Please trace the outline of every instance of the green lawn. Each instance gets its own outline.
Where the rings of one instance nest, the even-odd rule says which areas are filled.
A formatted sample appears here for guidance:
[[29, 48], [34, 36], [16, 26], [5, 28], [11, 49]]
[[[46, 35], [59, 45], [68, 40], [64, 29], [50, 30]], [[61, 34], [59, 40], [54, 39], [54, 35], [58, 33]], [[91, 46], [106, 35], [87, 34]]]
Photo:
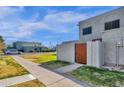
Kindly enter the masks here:
[[90, 85], [101, 86], [109, 86], [113, 87], [118, 86], [124, 86], [124, 74], [123, 72], [111, 71], [103, 69], [96, 68], [94, 67], [88, 67], [84, 66], [80, 67], [77, 69], [69, 73], [78, 79], [87, 83], [92, 84]]
[[36, 79], [37, 80], [33, 80], [25, 82], [18, 84], [16, 84], [9, 87], [45, 87], [45, 85], [38, 80]]
[[18, 76], [26, 74], [30, 73], [20, 65], [17, 63], [16, 62], [16, 61], [9, 56], [0, 56], [0, 79], [3, 79], [11, 77]]
[[52, 54], [54, 53], [50, 54], [26, 54], [22, 55], [22, 57], [33, 62], [38, 63], [42, 66], [52, 69], [54, 69], [65, 66], [69, 65], [69, 63], [67, 62], [58, 61], [56, 55], [57, 54]]
[[51, 61], [55, 61], [57, 58], [56, 59], [56, 54], [23, 54], [22, 57], [36, 63], [41, 63], [39, 64]]

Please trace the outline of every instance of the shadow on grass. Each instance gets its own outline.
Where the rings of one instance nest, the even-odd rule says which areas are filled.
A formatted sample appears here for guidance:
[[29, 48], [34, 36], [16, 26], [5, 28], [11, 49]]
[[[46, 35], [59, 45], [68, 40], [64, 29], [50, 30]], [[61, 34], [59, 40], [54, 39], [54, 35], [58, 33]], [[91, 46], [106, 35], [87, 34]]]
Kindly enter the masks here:
[[46, 63], [42, 63], [38, 66], [41, 66], [52, 70], [55, 69], [66, 66], [71, 64], [71, 63], [57, 60], [51, 60], [53, 61], [44, 62]]

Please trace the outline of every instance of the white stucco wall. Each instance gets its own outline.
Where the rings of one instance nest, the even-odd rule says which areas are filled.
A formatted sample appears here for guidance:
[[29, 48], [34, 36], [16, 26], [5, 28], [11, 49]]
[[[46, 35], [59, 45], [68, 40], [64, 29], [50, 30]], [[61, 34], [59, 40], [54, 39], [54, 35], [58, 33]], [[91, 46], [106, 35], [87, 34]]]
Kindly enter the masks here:
[[101, 42], [99, 41], [91, 42], [93, 41], [88, 41], [87, 44], [87, 65], [97, 67], [102, 67], [100, 66], [104, 65], [104, 50], [103, 45], [105, 45]]
[[57, 59], [63, 61], [65, 61], [73, 63], [75, 62], [75, 43], [73, 42], [68, 43], [70, 42], [66, 43], [62, 43], [62, 44], [57, 46]]
[[92, 66], [92, 55], [93, 57], [92, 52], [92, 43], [93, 42], [89, 41], [87, 43], [87, 64], [88, 66]]

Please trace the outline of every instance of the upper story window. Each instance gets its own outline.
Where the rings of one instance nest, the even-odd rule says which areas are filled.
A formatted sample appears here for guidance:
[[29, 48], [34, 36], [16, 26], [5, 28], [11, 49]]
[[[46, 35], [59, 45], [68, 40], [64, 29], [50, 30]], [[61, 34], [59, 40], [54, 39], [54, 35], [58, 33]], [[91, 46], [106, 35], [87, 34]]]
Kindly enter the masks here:
[[88, 28], [83, 28], [83, 35], [87, 35], [92, 33], [92, 27], [86, 27]]
[[105, 23], [105, 30], [109, 30], [117, 28], [120, 28], [120, 20], [118, 20], [120, 19], [108, 22]]

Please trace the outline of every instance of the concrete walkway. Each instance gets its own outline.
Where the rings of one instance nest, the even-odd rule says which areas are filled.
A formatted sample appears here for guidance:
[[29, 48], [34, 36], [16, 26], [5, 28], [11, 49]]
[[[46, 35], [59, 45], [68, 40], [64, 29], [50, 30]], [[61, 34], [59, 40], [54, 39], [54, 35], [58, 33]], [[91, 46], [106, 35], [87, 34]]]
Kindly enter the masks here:
[[83, 65], [84, 64], [78, 64], [76, 63], [63, 67], [53, 70], [59, 73], [66, 73], [74, 70]]
[[48, 87], [78, 87], [82, 86], [69, 79], [63, 76], [51, 71], [39, 66], [36, 64], [32, 62], [28, 61], [21, 57], [17, 56], [13, 56], [15, 55], [11, 56], [21, 65], [25, 68], [35, 77], [40, 81], [46, 85]]
[[36, 79], [35, 77], [34, 77], [30, 74], [26, 75], [24, 75], [10, 78], [0, 80], [0, 87], [4, 87], [9, 86], [16, 84], [22, 83], [28, 81]]

